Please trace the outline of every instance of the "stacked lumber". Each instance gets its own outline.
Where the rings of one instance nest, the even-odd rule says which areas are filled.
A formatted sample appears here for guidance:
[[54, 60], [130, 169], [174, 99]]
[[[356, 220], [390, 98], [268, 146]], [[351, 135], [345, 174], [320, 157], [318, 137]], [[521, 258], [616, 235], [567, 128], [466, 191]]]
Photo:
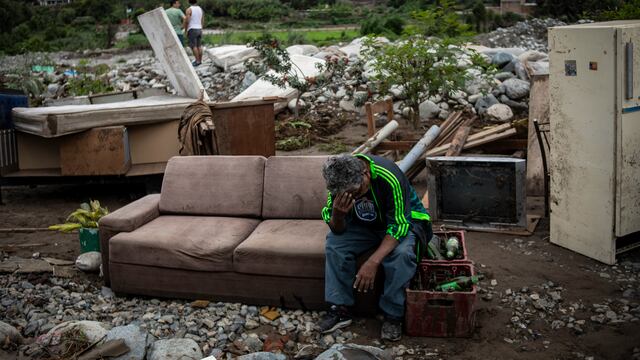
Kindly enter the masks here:
[[426, 166], [426, 157], [439, 156], [458, 156], [464, 150], [476, 147], [499, 140], [510, 137], [516, 134], [516, 129], [509, 123], [489, 128], [474, 134], [470, 134], [473, 122], [477, 119], [476, 115], [465, 118], [463, 111], [457, 111], [452, 113], [442, 124], [439, 136], [432, 142], [424, 157], [407, 170], [407, 176], [411, 179], [415, 178]]

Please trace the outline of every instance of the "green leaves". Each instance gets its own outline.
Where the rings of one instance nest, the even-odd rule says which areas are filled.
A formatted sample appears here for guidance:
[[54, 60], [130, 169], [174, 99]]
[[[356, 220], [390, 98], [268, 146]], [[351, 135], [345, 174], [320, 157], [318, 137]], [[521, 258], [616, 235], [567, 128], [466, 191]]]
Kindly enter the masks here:
[[403, 41], [387, 44], [378, 42], [372, 37], [365, 40], [363, 53], [365, 57], [372, 65], [374, 72], [373, 80], [378, 83], [378, 89], [382, 95], [387, 93], [392, 86], [397, 85], [401, 87], [406, 98], [405, 103], [413, 109], [414, 114], [411, 120], [417, 127], [419, 106], [421, 102], [435, 95], [450, 95], [455, 92], [464, 89], [466, 83], [471, 77], [470, 69], [477, 69], [481, 74], [485, 74], [489, 66], [481, 55], [472, 50], [467, 49], [450, 39], [426, 38], [422, 36], [413, 36]]
[[80, 228], [98, 228], [98, 220], [109, 213], [108, 209], [101, 206], [99, 201], [91, 199], [89, 203], [82, 203], [79, 208], [70, 214], [66, 219], [66, 223], [49, 226], [49, 230], [55, 230], [67, 233]]

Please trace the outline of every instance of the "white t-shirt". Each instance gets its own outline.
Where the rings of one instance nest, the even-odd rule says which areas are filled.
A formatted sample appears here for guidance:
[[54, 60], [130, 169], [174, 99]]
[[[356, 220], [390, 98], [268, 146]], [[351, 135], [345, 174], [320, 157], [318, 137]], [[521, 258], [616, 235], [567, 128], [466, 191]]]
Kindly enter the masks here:
[[202, 8], [196, 5], [192, 5], [189, 9], [191, 9], [191, 16], [188, 25], [187, 30], [192, 29], [202, 29], [202, 19], [203, 13]]

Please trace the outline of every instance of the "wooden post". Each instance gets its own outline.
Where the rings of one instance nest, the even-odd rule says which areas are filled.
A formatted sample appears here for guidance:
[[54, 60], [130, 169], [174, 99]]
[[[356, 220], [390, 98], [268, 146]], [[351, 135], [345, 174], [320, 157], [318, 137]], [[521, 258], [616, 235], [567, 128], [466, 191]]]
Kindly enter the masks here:
[[393, 120], [387, 124], [363, 144], [354, 150], [351, 154], [365, 154], [369, 152], [377, 146], [381, 142], [388, 137], [391, 133], [397, 129], [399, 125], [397, 121]]

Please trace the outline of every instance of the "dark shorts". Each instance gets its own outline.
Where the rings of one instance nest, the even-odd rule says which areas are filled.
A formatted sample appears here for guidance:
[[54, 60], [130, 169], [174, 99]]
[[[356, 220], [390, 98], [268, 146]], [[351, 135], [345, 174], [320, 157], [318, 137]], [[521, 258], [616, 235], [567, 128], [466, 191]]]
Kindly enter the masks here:
[[201, 47], [202, 31], [201, 29], [189, 29], [188, 31], [187, 38], [188, 36], [189, 46], [192, 48]]

